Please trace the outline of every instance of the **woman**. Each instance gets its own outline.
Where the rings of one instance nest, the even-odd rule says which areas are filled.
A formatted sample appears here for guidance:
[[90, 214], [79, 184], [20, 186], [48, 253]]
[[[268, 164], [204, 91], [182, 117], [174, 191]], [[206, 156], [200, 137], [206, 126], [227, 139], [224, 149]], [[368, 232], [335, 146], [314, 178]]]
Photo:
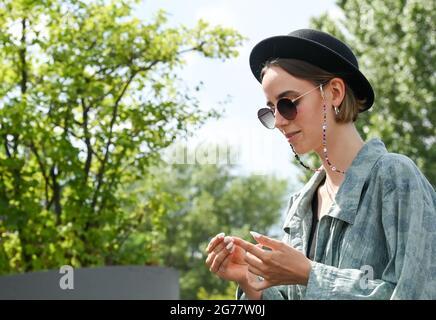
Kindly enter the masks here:
[[208, 245], [206, 263], [212, 272], [224, 279], [238, 282], [237, 298], [254, 299], [436, 299], [436, 197], [434, 189], [412, 161], [403, 155], [388, 153], [380, 139], [373, 139], [365, 143], [353, 125], [359, 113], [367, 110], [373, 105], [374, 95], [371, 85], [360, 71], [354, 54], [346, 44], [328, 34], [316, 30], [305, 29], [295, 31], [286, 36], [267, 38], [255, 46], [250, 57], [251, 71], [262, 85], [268, 105], [258, 111], [259, 120], [266, 128], [277, 128], [284, 134], [301, 165], [310, 170], [297, 155], [315, 151], [323, 165], [314, 171], [312, 178], [302, 189], [291, 197], [284, 226], [284, 238], [280, 241], [251, 232], [258, 244], [254, 245], [237, 237], [225, 237], [222, 233], [213, 238]]

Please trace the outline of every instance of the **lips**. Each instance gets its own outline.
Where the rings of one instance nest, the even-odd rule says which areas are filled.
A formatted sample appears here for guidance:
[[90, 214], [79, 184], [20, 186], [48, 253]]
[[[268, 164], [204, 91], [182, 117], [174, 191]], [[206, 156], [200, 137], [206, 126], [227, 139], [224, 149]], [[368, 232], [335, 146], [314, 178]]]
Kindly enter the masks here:
[[289, 139], [296, 135], [297, 134], [301, 132], [301, 130], [299, 131], [295, 131], [288, 133], [285, 134], [286, 138]]

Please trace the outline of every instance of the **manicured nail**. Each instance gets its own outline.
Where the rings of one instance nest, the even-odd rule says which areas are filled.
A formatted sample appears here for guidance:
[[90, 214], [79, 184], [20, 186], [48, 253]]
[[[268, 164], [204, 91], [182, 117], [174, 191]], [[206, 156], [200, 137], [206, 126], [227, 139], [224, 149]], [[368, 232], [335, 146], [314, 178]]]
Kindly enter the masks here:
[[250, 231], [250, 234], [256, 239], [262, 236], [261, 235], [261, 234], [258, 233], [253, 231]]
[[235, 250], [235, 246], [232, 246], [230, 250], [230, 254], [231, 253]]
[[217, 238], [221, 238], [225, 236], [225, 234], [226, 233], [222, 232], [218, 234], [217, 237]]
[[233, 246], [233, 242], [230, 242], [226, 247], [227, 250], [230, 250]]
[[227, 236], [224, 238], [224, 243], [229, 243], [231, 241], [231, 237]]

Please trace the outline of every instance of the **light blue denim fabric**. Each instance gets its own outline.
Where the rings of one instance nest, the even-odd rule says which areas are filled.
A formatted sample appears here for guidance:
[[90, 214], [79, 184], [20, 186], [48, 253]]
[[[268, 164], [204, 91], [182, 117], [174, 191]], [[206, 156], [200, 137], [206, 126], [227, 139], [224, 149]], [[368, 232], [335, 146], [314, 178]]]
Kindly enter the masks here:
[[[372, 139], [363, 146], [347, 171], [333, 204], [328, 213], [320, 219], [314, 259], [307, 286], [291, 285], [272, 287], [263, 291], [261, 299], [436, 299], [436, 196], [434, 188], [409, 158], [405, 156], [388, 152], [380, 139]], [[297, 193], [292, 195], [287, 210], [287, 217], [283, 226], [285, 234], [283, 241], [306, 254], [312, 221], [311, 201], [315, 191], [325, 176], [325, 170], [314, 174], [308, 183]], [[237, 299], [245, 299], [245, 294], [238, 288]]]

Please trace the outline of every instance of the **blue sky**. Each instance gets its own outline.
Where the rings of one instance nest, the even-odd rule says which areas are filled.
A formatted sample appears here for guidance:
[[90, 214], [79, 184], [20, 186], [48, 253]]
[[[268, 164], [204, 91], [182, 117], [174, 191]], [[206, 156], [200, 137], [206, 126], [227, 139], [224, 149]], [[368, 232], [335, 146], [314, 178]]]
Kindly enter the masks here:
[[187, 58], [188, 64], [180, 75], [187, 84], [197, 85], [199, 81], [203, 81], [204, 85], [199, 97], [201, 108], [205, 109], [216, 108], [222, 109], [219, 103], [229, 97], [231, 101], [224, 106], [225, 115], [222, 119], [208, 123], [189, 140], [189, 147], [195, 148], [201, 145], [209, 145], [216, 142], [234, 147], [236, 151], [232, 158], [237, 165], [241, 173], [274, 174], [282, 178], [288, 178], [297, 184], [296, 175], [299, 169], [291, 164], [292, 152], [286, 140], [278, 130], [266, 130], [259, 122], [256, 115], [257, 109], [265, 105], [265, 99], [260, 85], [253, 76], [249, 68], [248, 59], [251, 50], [255, 44], [266, 37], [285, 34], [297, 29], [309, 27], [309, 19], [326, 12], [337, 18], [341, 13], [332, 0], [283, 1], [279, 0], [261, 1], [257, 0], [253, 1], [243, 0], [239, 1], [221, 0], [210, 1], [188, 0], [181, 1], [173, 0], [144, 1], [139, 4], [136, 14], [141, 18], [150, 19], [158, 9], [165, 9], [170, 15], [170, 26], [185, 25], [192, 28], [200, 18], [212, 23], [234, 28], [248, 39], [240, 49], [240, 54], [238, 58], [225, 61], [205, 59], [194, 53]]

